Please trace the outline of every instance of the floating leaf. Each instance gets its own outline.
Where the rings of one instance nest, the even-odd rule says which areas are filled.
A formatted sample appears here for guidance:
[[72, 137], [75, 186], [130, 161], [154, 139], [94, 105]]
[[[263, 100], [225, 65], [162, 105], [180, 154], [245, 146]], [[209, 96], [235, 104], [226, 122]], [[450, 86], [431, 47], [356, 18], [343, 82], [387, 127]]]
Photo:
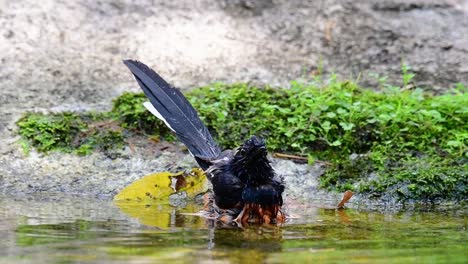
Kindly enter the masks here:
[[168, 201], [169, 196], [176, 193], [186, 192], [188, 197], [191, 198], [199, 194], [207, 191], [207, 180], [202, 170], [198, 169], [193, 169], [188, 173], [182, 172], [174, 174], [167, 172], [156, 173], [144, 177], [134, 182], [125, 188], [114, 197], [114, 201], [135, 201], [142, 202], [146, 204], [150, 204], [156, 202]]

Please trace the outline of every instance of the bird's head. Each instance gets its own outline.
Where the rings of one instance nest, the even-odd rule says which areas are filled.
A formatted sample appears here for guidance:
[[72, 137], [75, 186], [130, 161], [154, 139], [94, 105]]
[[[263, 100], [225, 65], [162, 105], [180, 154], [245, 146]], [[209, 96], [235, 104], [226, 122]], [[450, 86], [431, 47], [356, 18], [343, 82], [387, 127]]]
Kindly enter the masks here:
[[243, 142], [241, 146], [236, 149], [232, 163], [233, 169], [236, 173], [239, 178], [245, 183], [250, 180], [251, 181], [261, 181], [264, 179], [273, 177], [274, 173], [269, 161], [267, 157], [267, 150], [265, 140], [261, 138], [254, 135], [249, 139]]
[[236, 149], [234, 157], [237, 163], [241, 163], [244, 165], [257, 161], [260, 158], [266, 158], [267, 152], [265, 141], [261, 138], [254, 135], [249, 139], [244, 141], [242, 145]]

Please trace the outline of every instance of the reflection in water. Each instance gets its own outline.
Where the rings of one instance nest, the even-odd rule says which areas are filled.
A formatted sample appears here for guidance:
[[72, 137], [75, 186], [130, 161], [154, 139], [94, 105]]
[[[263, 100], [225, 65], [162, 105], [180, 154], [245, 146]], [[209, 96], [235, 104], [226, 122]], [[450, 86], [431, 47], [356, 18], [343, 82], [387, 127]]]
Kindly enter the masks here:
[[27, 199], [0, 198], [0, 263], [25, 262], [53, 263], [58, 262], [140, 262], [194, 262], [253, 263], [342, 262], [439, 262], [465, 262], [468, 248], [466, 229], [467, 224], [465, 211], [438, 213], [404, 213], [388, 215], [372, 212], [362, 212], [354, 210], [331, 210], [314, 207], [297, 207], [293, 213], [300, 214], [300, 218], [290, 219], [283, 226], [246, 226], [242, 228], [223, 225], [201, 217], [185, 214], [199, 212], [201, 205], [191, 204], [184, 208], [175, 208], [168, 205], [155, 205], [121, 204], [117, 207], [109, 202], [61, 197], [37, 197]]
[[193, 213], [201, 210], [202, 206], [198, 204], [191, 204], [184, 208], [175, 208], [169, 205], [147, 205], [140, 203], [117, 202], [116, 204], [123, 212], [132, 217], [137, 219], [144, 224], [161, 230], [175, 228], [185, 228], [205, 230], [208, 241], [206, 243], [206, 249], [228, 248], [233, 247], [256, 249], [262, 251], [278, 251], [281, 247], [280, 243], [282, 236], [281, 228], [279, 226], [263, 225], [265, 226], [252, 225], [240, 227], [234, 224], [225, 224], [223, 222], [194, 215]]

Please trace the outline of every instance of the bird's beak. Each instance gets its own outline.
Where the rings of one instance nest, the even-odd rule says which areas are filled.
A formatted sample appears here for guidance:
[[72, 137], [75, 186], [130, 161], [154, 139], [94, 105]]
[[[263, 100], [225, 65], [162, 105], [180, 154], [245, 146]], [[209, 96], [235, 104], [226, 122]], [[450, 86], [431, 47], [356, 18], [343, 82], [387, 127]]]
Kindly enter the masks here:
[[255, 153], [255, 156], [259, 156], [258, 155], [266, 153], [266, 151], [267, 151], [265, 146], [261, 146], [263, 147], [258, 148]]

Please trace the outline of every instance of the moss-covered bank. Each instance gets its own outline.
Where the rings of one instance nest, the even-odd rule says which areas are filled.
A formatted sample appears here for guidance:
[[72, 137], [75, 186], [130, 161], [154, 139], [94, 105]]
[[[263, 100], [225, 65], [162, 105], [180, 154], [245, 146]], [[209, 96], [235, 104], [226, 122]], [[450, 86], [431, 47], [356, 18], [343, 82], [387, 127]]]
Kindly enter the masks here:
[[[319, 82], [307, 83], [293, 82], [290, 89], [257, 88], [244, 84], [216, 84], [192, 90], [187, 96], [220, 144], [226, 148], [234, 147], [251, 134], [261, 135], [267, 139], [270, 150], [305, 155], [308, 155], [310, 163], [317, 159], [328, 161], [332, 164], [321, 179], [322, 187], [339, 190], [350, 189], [374, 196], [391, 195], [402, 200], [432, 201], [440, 199], [452, 199], [461, 200], [468, 196], [467, 185], [468, 98], [465, 87], [461, 85], [443, 95], [426, 94], [420, 89], [403, 89], [386, 85], [379, 91], [364, 89], [349, 81], [341, 82], [332, 78], [325, 86]], [[28, 113], [18, 122], [19, 132], [23, 139], [24, 146], [32, 145], [40, 151], [56, 150], [86, 154], [95, 149], [107, 151], [111, 148], [122, 146], [127, 138], [140, 134], [153, 138], [173, 139], [173, 135], [163, 124], [143, 108], [142, 104], [146, 99], [143, 94], [125, 93], [114, 100], [113, 111], [106, 113], [70, 113], [46, 114]]]

